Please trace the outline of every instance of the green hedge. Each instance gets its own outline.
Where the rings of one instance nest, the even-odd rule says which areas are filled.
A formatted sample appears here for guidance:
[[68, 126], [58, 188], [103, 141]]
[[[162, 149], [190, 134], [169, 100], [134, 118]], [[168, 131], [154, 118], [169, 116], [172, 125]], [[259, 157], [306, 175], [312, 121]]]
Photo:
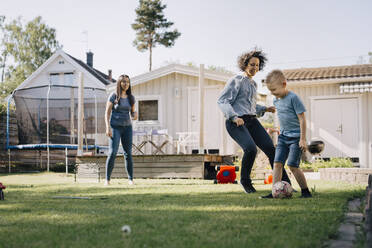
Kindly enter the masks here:
[[353, 168], [354, 166], [351, 160], [346, 158], [332, 158], [328, 161], [326, 161], [319, 159], [312, 163], [306, 162], [301, 162], [300, 168], [303, 169], [312, 169], [316, 172], [321, 168]]

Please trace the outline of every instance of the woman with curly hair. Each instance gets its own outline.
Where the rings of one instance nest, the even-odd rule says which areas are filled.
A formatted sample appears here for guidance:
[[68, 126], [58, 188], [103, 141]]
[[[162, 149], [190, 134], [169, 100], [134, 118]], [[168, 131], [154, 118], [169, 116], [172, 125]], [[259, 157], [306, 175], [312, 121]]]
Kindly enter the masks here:
[[135, 99], [131, 92], [130, 79], [128, 75], [122, 75], [118, 78], [117, 83], [116, 92], [114, 92], [110, 95], [106, 105], [105, 116], [106, 134], [109, 138], [109, 151], [106, 163], [106, 178], [105, 185], [109, 185], [111, 176], [119, 146], [121, 140], [124, 152], [125, 166], [128, 176], [129, 184], [133, 184], [133, 172], [132, 149], [132, 124], [131, 119], [136, 120], [137, 118], [137, 113], [135, 110]]
[[[275, 106], [267, 107], [256, 104], [257, 94], [257, 85], [253, 78], [258, 71], [263, 69], [267, 60], [266, 56], [261, 50], [255, 49], [255, 50], [245, 53], [238, 57], [238, 63], [239, 69], [244, 73], [235, 76], [228, 81], [217, 102], [226, 119], [226, 128], [229, 134], [238, 144], [242, 148], [244, 152], [241, 164], [241, 178], [240, 183], [246, 193], [253, 193], [257, 191], [253, 186], [250, 176], [252, 168], [257, 152], [257, 146], [264, 152], [269, 159], [272, 168], [275, 154], [275, 148], [270, 137], [257, 118], [263, 116], [265, 112], [275, 112]], [[291, 183], [284, 168], [282, 180]], [[270, 194], [264, 198], [271, 198]]]

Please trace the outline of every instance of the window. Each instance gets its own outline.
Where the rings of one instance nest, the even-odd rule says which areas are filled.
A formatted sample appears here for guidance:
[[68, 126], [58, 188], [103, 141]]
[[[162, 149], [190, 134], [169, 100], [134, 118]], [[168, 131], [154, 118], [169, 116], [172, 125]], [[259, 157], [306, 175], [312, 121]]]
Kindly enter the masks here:
[[59, 74], [57, 73], [51, 73], [50, 76], [50, 84], [53, 85], [58, 85], [59, 83]]
[[64, 85], [67, 86], [72, 86], [73, 84], [74, 78], [74, 74], [72, 73], [64, 73]]
[[138, 120], [141, 121], [157, 121], [159, 120], [158, 115], [158, 100], [139, 100], [138, 103]]

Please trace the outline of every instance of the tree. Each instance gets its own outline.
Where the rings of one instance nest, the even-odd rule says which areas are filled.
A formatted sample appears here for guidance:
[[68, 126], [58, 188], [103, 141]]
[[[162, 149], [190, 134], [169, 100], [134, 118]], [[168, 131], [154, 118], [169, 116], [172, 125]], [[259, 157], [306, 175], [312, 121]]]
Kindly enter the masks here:
[[[59, 48], [59, 44], [56, 38], [56, 30], [47, 26], [42, 20], [43, 19], [39, 16], [24, 25], [20, 17], [6, 24], [2, 21], [0, 21], [2, 34], [1, 49], [2, 64], [4, 77], [4, 81], [1, 85], [0, 94], [4, 96], [10, 93], [39, 67]], [[6, 64], [6, 61], [12, 61], [12, 64]]]
[[[2, 45], [0, 48], [0, 67], [2, 71], [1, 74], [1, 82], [5, 81], [4, 80], [4, 76], [6, 64], [7, 56], [7, 52], [4, 46]], [[3, 35], [1, 44], [3, 44], [7, 39], [6, 33], [4, 31], [5, 16], [0, 16], [0, 31], [2, 31]]]
[[162, 5], [161, 0], [140, 0], [139, 5], [135, 10], [137, 17], [131, 27], [136, 31], [136, 38], [133, 42], [133, 44], [140, 52], [144, 52], [145, 50], [149, 50], [149, 72], [152, 68], [152, 48], [158, 44], [162, 45], [166, 47], [171, 47], [175, 44], [175, 40], [182, 34], [175, 29], [172, 31], [167, 31], [174, 23], [167, 20], [164, 16], [163, 11], [166, 7], [166, 5]]

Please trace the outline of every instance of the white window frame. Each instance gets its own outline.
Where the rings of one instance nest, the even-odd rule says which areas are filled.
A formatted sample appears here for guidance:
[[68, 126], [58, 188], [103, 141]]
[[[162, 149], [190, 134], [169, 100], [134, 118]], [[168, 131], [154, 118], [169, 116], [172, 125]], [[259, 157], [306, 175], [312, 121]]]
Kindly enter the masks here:
[[162, 126], [163, 122], [162, 103], [162, 99], [161, 95], [135, 95], [136, 102], [135, 103], [135, 108], [138, 113], [138, 117], [139, 115], [139, 104], [138, 106], [139, 101], [153, 100], [157, 100], [158, 102], [158, 120], [156, 121], [141, 121], [137, 120], [134, 122], [138, 125], [143, 126]]
[[[56, 84], [52, 84], [50, 85], [63, 86], [74, 86], [74, 84], [76, 80], [76, 75], [75, 70], [65, 70], [61, 71], [49, 71], [48, 74], [48, 78], [51, 83], [51, 76], [53, 75], [57, 75], [58, 73], [58, 83]], [[66, 85], [64, 79], [64, 75], [66, 74], [72, 74], [73, 76], [73, 80], [71, 85]]]

